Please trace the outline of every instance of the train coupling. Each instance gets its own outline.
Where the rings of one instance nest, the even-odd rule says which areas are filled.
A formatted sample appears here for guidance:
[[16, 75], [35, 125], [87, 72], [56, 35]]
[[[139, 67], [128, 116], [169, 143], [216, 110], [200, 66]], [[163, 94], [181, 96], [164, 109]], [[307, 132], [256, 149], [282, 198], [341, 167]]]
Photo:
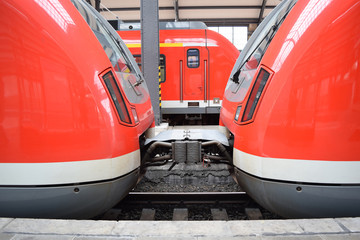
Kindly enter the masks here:
[[171, 165], [169, 169], [170, 171], [177, 163], [190, 164], [196, 164], [201, 163], [205, 166], [208, 166], [213, 163], [224, 163], [232, 166], [232, 146], [230, 146], [229, 141], [225, 135], [221, 132], [216, 130], [202, 129], [188, 129], [186, 130], [169, 130], [161, 132], [153, 138], [150, 138], [145, 141], [145, 150], [142, 159], [142, 165], [143, 167], [164, 165], [170, 163]]

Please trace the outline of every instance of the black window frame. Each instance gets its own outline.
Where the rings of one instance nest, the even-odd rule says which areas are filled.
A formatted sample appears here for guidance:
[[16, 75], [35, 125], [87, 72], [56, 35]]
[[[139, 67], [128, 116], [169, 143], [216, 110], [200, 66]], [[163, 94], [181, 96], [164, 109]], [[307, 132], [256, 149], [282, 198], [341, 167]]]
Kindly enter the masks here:
[[[200, 64], [200, 53], [199, 49], [196, 48], [192, 48], [187, 50], [187, 67], [190, 68], [199, 68]], [[197, 59], [195, 62], [194, 60], [195, 64], [194, 66], [192, 61], [189, 61], [189, 57], [197, 57]], [[190, 62], [190, 66], [189, 64]]]
[[247, 123], [253, 120], [262, 97], [268, 83], [271, 78], [272, 73], [266, 69], [262, 67], [261, 67], [258, 73], [255, 81], [253, 85], [245, 107], [243, 111], [243, 114], [241, 119], [241, 123]]
[[112, 104], [116, 110], [118, 114], [119, 120], [123, 123], [130, 125], [132, 124], [131, 116], [130, 115], [125, 100], [121, 91], [115, 79], [114, 73], [110, 70], [101, 75], [101, 79], [103, 80], [104, 84], [105, 85], [109, 96], [112, 101]]

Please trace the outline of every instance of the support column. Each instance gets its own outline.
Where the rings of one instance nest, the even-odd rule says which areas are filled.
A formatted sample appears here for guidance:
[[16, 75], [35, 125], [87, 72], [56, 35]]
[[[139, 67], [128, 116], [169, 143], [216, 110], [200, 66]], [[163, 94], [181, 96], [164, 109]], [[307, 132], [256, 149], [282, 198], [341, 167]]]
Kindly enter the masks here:
[[159, 77], [158, 73], [159, 59], [159, 19], [158, 4], [158, 0], [141, 0], [141, 38], [142, 70], [150, 92], [151, 100], [154, 111], [155, 119], [155, 124], [160, 125], [161, 120], [161, 116], [159, 102]]

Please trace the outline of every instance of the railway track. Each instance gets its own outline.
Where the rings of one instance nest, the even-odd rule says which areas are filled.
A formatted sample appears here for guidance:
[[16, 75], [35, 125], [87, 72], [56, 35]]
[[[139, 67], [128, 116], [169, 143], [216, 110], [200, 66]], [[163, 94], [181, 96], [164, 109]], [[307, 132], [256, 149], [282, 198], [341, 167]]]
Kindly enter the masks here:
[[274, 215], [263, 209], [258, 205], [244, 192], [199, 192], [195, 193], [177, 192], [131, 192], [129, 195], [113, 208], [101, 216], [96, 219], [105, 220], [154, 220], [158, 221], [165, 220], [181, 220], [185, 221], [200, 220], [246, 220], [269, 219], [276, 219], [280, 217]]

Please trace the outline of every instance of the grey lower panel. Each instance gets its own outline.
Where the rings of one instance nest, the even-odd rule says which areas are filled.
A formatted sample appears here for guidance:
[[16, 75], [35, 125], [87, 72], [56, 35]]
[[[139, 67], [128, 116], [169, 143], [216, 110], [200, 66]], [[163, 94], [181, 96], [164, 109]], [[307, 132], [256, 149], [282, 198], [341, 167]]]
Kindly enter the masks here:
[[85, 219], [93, 217], [104, 212], [112, 207], [128, 194], [131, 189], [135, 186], [139, 175], [139, 169], [136, 170], [122, 177], [112, 180], [96, 183], [66, 186], [46, 187], [0, 187], [0, 217], [14, 217], [37, 218], [66, 218]]
[[219, 114], [220, 112], [220, 107], [189, 107], [187, 108], [161, 108], [162, 115], [163, 114]]
[[206, 113], [209, 114], [219, 114], [220, 112], [220, 107], [207, 107], [206, 109]]
[[[339, 186], [331, 185], [320, 185], [302, 184], [272, 181], [260, 179], [245, 173], [239, 169], [235, 169], [235, 173], [237, 180], [242, 188], [256, 201], [265, 208], [283, 217], [290, 218], [347, 217], [360, 217], [360, 185], [355, 186], [351, 185]], [[322, 172], [319, 169], [319, 174]]]

